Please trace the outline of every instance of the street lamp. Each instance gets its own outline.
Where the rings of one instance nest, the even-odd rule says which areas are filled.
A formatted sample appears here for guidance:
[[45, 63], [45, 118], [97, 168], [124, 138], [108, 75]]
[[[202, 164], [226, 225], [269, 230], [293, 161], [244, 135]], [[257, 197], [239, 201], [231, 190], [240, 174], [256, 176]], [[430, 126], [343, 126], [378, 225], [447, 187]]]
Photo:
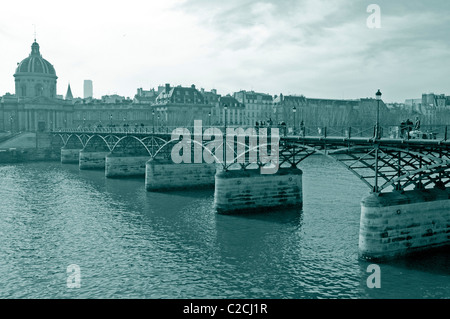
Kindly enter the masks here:
[[295, 136], [296, 130], [296, 108], [294, 105], [293, 109], [294, 119], [294, 128], [293, 132]]
[[211, 111], [209, 111], [208, 116], [208, 125], [211, 126]]
[[154, 117], [155, 113], [153, 109], [152, 112], [152, 120], [153, 132], [154, 134], [155, 128], [154, 121]]
[[228, 107], [226, 103], [224, 106], [224, 125], [223, 150], [223, 162], [225, 166], [226, 164], [226, 139], [227, 121], [227, 113]]
[[376, 127], [376, 131], [375, 138], [379, 139], [381, 136], [380, 131], [379, 114], [379, 106], [382, 94], [379, 89], [378, 90], [375, 95], [376, 95], [377, 105], [377, 110]]
[[224, 106], [224, 124], [226, 130], [227, 124], [227, 113], [228, 107], [226, 103]]

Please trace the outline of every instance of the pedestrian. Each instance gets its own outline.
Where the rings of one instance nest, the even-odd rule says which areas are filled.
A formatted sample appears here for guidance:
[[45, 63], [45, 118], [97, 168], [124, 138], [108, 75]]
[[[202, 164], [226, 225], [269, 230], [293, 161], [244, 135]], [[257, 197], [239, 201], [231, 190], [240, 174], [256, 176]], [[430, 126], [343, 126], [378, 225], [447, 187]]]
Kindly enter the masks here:
[[400, 137], [403, 138], [404, 138], [406, 129], [406, 125], [405, 121], [402, 121], [400, 125]]
[[410, 131], [412, 131], [413, 127], [413, 122], [409, 119], [407, 119], [406, 124], [408, 134]]
[[417, 115], [415, 121], [415, 125], [414, 129], [416, 130], [419, 130], [420, 128], [420, 121], [418, 116]]

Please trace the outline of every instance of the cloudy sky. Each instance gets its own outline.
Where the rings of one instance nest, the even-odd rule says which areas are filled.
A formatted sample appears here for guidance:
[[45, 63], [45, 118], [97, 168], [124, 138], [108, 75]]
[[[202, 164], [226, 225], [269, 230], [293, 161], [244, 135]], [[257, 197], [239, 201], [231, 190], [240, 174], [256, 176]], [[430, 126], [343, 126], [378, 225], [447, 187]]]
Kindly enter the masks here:
[[[42, 56], [55, 66], [58, 78], [58, 94], [65, 94], [69, 81], [75, 96], [83, 96], [83, 79], [93, 79], [95, 97], [114, 93], [132, 97], [138, 88], [150, 89], [166, 83], [187, 86], [194, 84], [207, 90], [216, 88], [221, 95], [244, 89], [273, 94], [302, 94], [308, 97], [347, 99], [373, 96], [379, 87], [383, 93], [383, 99], [388, 102], [401, 102], [408, 98], [418, 98], [425, 92], [450, 94], [450, 1], [384, 0], [168, 0], [161, 1], [137, 0], [80, 0], [76, 1], [28, 0], [16, 0], [2, 3], [0, 25], [0, 95], [14, 91], [14, 74], [17, 63], [30, 54], [35, 25]], [[367, 27], [368, 4], [377, 4], [381, 10], [381, 28], [372, 29]]]

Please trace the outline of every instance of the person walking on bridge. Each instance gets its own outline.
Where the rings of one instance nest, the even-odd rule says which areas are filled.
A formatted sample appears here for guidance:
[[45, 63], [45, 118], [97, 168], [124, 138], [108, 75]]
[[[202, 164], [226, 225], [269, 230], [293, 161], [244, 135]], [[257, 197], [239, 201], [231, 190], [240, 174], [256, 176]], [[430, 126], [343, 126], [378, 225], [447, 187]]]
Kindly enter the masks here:
[[416, 130], [420, 130], [420, 120], [418, 116], [416, 116], [415, 121], [415, 125], [414, 129]]

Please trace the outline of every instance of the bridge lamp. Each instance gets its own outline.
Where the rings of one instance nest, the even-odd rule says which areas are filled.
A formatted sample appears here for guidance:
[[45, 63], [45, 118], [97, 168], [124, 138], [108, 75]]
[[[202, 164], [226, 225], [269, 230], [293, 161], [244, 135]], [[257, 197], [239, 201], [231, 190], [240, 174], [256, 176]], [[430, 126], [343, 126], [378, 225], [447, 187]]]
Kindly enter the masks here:
[[225, 122], [224, 120], [225, 127], [226, 129], [227, 123], [227, 113], [228, 107], [226, 103], [224, 106], [224, 116]]
[[153, 133], [154, 131], [154, 126], [155, 128], [154, 121], [154, 117], [155, 113], [153, 109], [152, 111], [152, 119]]
[[378, 90], [375, 95], [376, 95], [377, 105], [377, 111], [376, 128], [376, 134], [375, 136], [376, 138], [380, 138], [380, 132], [379, 115], [379, 106], [382, 94], [379, 89]]
[[210, 125], [211, 127], [211, 111], [209, 111], [208, 116], [209, 127]]
[[293, 132], [295, 136], [296, 128], [296, 111], [297, 111], [295, 106], [293, 107], [294, 121], [294, 132]]
[[226, 165], [226, 140], [227, 122], [227, 113], [228, 107], [226, 103], [224, 106], [224, 132], [225, 130], [223, 137], [223, 164]]

